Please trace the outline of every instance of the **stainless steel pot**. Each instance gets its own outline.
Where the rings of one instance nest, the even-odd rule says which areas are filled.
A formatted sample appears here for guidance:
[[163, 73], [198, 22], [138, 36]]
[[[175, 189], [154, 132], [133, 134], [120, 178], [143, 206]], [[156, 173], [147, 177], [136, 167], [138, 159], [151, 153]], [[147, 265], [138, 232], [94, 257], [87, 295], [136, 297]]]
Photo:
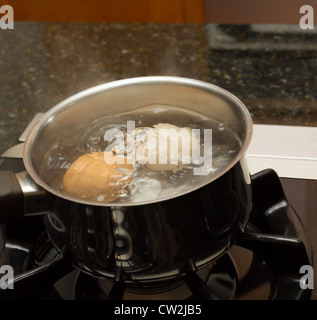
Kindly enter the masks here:
[[[51, 240], [59, 251], [67, 250], [73, 264], [78, 268], [94, 275], [114, 278], [119, 269], [126, 281], [149, 281], [164, 280], [176, 277], [189, 268], [199, 268], [222, 255], [235, 241], [244, 230], [251, 211], [251, 195], [250, 176], [244, 154], [250, 142], [252, 131], [252, 121], [247, 109], [242, 102], [233, 95], [222, 88], [197, 80], [175, 77], [141, 77], [110, 82], [81, 92], [65, 100], [47, 112], [34, 126], [25, 142], [23, 158], [27, 172], [36, 185], [44, 190], [51, 210], [44, 215], [45, 226]], [[45, 181], [40, 174], [43, 159], [48, 149], [56, 139], [77, 127], [95, 119], [110, 114], [124, 112], [152, 103], [185, 107], [228, 124], [242, 142], [240, 151], [229, 165], [208, 180], [177, 195], [139, 203], [99, 203], [73, 198], [52, 187], [50, 181]]]

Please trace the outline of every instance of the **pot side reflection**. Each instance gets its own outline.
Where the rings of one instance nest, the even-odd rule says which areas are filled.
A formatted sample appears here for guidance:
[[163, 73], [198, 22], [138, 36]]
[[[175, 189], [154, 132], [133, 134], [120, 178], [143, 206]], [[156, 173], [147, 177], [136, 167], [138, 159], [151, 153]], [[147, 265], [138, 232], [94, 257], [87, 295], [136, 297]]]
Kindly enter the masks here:
[[58, 250], [67, 249], [75, 267], [90, 274], [100, 277], [114, 278], [117, 271], [122, 270], [125, 281], [160, 281], [179, 276], [191, 265], [199, 268], [219, 257], [230, 247], [244, 230], [251, 211], [251, 185], [245, 179], [245, 173], [248, 169], [244, 161], [239, 161], [232, 169], [214, 181], [199, 189], [179, 197], [160, 202], [145, 205], [117, 207], [85, 205], [50, 195], [52, 210], [45, 218], [45, 225], [50, 238]]

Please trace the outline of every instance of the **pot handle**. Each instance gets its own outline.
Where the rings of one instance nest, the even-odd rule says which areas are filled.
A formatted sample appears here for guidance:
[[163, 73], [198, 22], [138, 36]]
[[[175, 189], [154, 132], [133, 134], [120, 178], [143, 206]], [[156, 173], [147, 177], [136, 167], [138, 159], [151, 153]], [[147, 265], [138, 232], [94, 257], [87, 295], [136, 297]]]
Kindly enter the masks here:
[[20, 184], [14, 172], [10, 171], [0, 171], [0, 216], [0, 224], [4, 224], [7, 223], [12, 222], [23, 217], [24, 213], [24, 195]]
[[0, 171], [0, 224], [5, 224], [16, 221], [26, 215], [37, 214], [41, 214], [49, 210], [49, 204], [47, 200], [46, 191], [35, 184], [26, 171], [15, 173], [11, 171]]

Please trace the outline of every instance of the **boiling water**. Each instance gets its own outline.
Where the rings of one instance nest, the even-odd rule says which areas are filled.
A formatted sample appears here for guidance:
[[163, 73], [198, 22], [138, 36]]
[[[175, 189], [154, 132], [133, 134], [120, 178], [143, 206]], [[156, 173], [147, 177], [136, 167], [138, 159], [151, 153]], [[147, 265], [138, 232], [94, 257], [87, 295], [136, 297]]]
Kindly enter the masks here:
[[[125, 185], [118, 188], [114, 187], [113, 191], [116, 195], [116, 203], [128, 202], [133, 203], [155, 200], [176, 196], [191, 189], [207, 180], [230, 164], [241, 148], [241, 142], [237, 136], [226, 124], [190, 110], [178, 107], [159, 105], [142, 107], [129, 112], [109, 115], [86, 124], [64, 135], [55, 142], [48, 151], [41, 168], [41, 178], [60, 192], [65, 193], [62, 182], [64, 174], [74, 161], [80, 156], [88, 153], [99, 152], [104, 152], [111, 142], [104, 139], [105, 133], [114, 128], [120, 129], [123, 133], [127, 133], [127, 121], [134, 121], [136, 128], [151, 127], [160, 124], [172, 124], [180, 128], [185, 127], [192, 129], [199, 129], [200, 135], [197, 139], [200, 143], [200, 153], [203, 158], [204, 146], [204, 129], [212, 129], [212, 161], [211, 165], [204, 163], [198, 164], [192, 163], [183, 165], [177, 169], [171, 165], [169, 169], [157, 170], [152, 170], [143, 163], [134, 162], [133, 166], [132, 179]], [[208, 166], [208, 174], [194, 174], [194, 169], [203, 165]], [[103, 196], [95, 199], [85, 199], [97, 202], [109, 202]]]

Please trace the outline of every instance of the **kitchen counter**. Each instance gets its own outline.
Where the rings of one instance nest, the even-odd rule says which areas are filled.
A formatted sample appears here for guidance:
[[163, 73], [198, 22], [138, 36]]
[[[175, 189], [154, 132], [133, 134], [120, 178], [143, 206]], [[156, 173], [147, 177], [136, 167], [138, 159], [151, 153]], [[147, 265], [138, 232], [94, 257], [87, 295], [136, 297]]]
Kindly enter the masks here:
[[167, 75], [189, 77], [217, 84], [237, 95], [247, 106], [255, 123], [306, 126], [317, 126], [317, 32], [313, 30], [301, 30], [298, 26], [252, 25], [153, 24], [48, 23], [15, 22], [13, 30], [0, 30], [1, 47], [0, 52], [0, 154], [17, 142], [20, 135], [36, 113], [46, 111], [62, 100], [84, 89], [109, 81], [130, 77], [154, 75]]

